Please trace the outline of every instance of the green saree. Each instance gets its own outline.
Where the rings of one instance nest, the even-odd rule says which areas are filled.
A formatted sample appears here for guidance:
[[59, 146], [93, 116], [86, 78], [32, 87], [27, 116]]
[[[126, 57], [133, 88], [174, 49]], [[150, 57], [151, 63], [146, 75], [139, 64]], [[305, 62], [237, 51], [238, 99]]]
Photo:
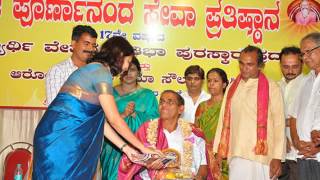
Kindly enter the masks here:
[[213, 140], [216, 132], [216, 127], [217, 129], [219, 115], [221, 107], [221, 102], [217, 103], [214, 104], [209, 106], [207, 101], [200, 103], [199, 105], [195, 115], [198, 123], [197, 125], [201, 128], [205, 135], [206, 141], [209, 142]]
[[[196, 126], [197, 126], [204, 132], [205, 136], [206, 143], [206, 147], [208, 150], [208, 156], [209, 156], [207, 160], [209, 168], [213, 173], [213, 171], [215, 164], [215, 158], [213, 152], [213, 142], [217, 127], [218, 123], [219, 117], [222, 101], [220, 102], [209, 105], [207, 101], [200, 103], [199, 105], [196, 112], [195, 116], [196, 122]], [[228, 179], [228, 168], [227, 161], [223, 159], [222, 166], [222, 170], [221, 175], [222, 173], [222, 179]]]
[[[114, 88], [114, 96], [119, 112], [122, 113], [125, 109], [128, 103], [132, 101], [135, 103], [135, 109], [136, 117], [129, 116], [124, 119], [128, 125], [130, 129], [134, 132], [145, 122], [148, 120], [154, 119], [159, 117], [158, 107], [158, 103], [153, 91], [145, 88], [141, 88], [133, 92], [120, 96], [118, 92]], [[117, 176], [118, 168], [122, 154], [120, 150], [109, 141], [105, 139], [102, 149], [100, 160], [102, 168], [102, 174], [103, 180], [116, 180]]]

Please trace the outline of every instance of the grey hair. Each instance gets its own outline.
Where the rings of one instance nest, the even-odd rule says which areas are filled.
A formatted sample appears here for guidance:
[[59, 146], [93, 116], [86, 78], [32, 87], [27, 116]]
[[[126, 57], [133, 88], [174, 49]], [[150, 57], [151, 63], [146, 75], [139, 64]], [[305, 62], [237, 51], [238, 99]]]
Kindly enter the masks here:
[[308, 34], [304, 37], [302, 38], [301, 42], [305, 41], [306, 40], [310, 40], [317, 44], [318, 45], [320, 45], [320, 33], [318, 32], [314, 32], [309, 34]]

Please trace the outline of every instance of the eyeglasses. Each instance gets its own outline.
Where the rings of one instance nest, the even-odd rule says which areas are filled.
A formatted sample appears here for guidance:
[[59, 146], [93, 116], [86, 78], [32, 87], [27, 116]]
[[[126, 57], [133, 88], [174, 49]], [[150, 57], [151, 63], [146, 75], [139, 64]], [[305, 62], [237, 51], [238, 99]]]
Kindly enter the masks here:
[[177, 102], [171, 99], [167, 100], [168, 101], [161, 99], [159, 101], [159, 105], [165, 105], [163, 104], [172, 105], [179, 104]]
[[320, 47], [320, 45], [318, 46], [317, 46], [309, 50], [306, 50], [305, 53], [301, 53], [300, 56], [300, 58], [303, 58], [306, 54], [306, 56], [310, 57], [310, 56], [312, 52]]
[[184, 78], [188, 81], [193, 81], [191, 80], [198, 81], [202, 79], [199, 77], [194, 77], [188, 76]]

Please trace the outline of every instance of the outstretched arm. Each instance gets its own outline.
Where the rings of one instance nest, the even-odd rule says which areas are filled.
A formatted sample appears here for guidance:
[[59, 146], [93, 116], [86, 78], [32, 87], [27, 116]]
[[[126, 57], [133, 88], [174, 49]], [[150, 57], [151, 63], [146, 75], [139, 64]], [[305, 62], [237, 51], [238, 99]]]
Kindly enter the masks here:
[[134, 154], [138, 154], [135, 150], [125, 143], [122, 138], [118, 136], [118, 135], [111, 127], [107, 121], [104, 125], [104, 135], [115, 145], [128, 156], [131, 161], [132, 159]]
[[102, 107], [106, 115], [107, 119], [110, 124], [120, 135], [143, 153], [158, 154], [158, 152], [156, 152], [148, 148], [144, 147], [144, 146], [136, 137], [125, 122], [121, 117], [119, 113], [113, 96], [109, 94], [100, 94], [99, 96], [99, 100]]

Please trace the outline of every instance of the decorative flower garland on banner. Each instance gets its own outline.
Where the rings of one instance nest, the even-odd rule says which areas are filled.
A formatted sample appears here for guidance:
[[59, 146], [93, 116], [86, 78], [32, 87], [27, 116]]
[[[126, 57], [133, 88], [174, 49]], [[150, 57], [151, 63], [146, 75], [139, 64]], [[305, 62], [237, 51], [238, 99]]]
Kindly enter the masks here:
[[[190, 171], [190, 170], [192, 166], [192, 152], [193, 148], [194, 138], [190, 137], [192, 134], [192, 129], [189, 123], [184, 121], [180, 118], [178, 121], [178, 123], [180, 126], [182, 130], [182, 135], [184, 140], [183, 145], [183, 154], [181, 160], [181, 165], [180, 163], [181, 170], [183, 170]], [[150, 122], [148, 127], [147, 130], [147, 140], [151, 147], [155, 148], [156, 146], [157, 139], [158, 125], [158, 120], [155, 120]]]

